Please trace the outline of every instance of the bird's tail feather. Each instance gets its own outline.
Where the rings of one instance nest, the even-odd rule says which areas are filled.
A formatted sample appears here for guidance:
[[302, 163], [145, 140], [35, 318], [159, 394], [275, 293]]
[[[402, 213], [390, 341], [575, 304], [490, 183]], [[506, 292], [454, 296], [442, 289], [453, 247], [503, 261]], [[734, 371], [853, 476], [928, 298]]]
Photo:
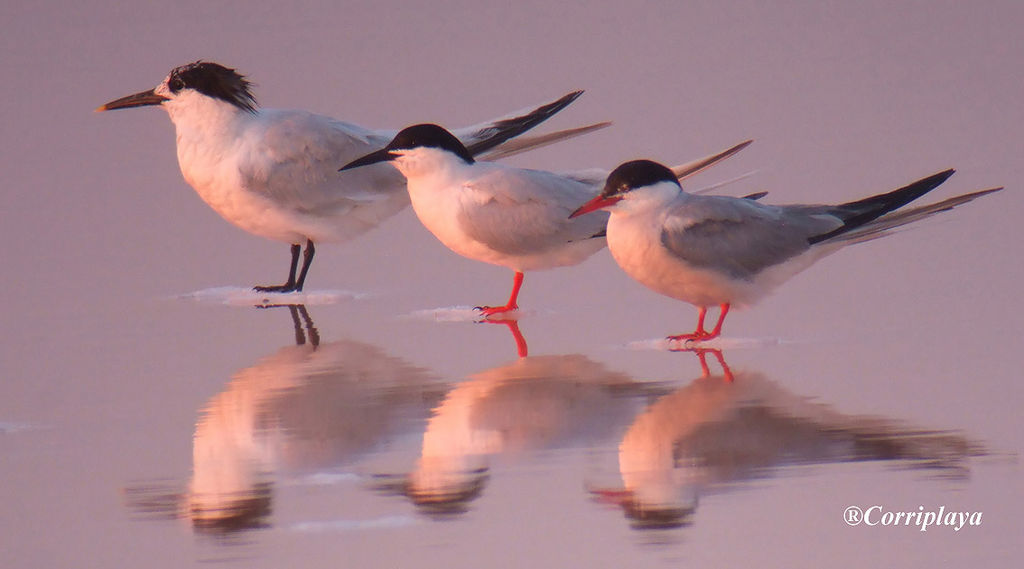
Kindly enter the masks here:
[[606, 128], [613, 123], [607, 121], [584, 126], [561, 130], [541, 135], [523, 136], [505, 141], [498, 146], [479, 155], [483, 160], [494, 161], [510, 157], [528, 151], [536, 149], [565, 140]]
[[[758, 173], [758, 170], [753, 170], [744, 174], [722, 181], [693, 190], [687, 190], [691, 194], [709, 194], [729, 185], [742, 181], [749, 178]], [[752, 197], [756, 194], [751, 194], [743, 197], [750, 199], [759, 199], [769, 193], [766, 191], [756, 192], [757, 197]]]
[[827, 243], [842, 243], [846, 244], [861, 243], [882, 237], [891, 233], [898, 228], [967, 203], [985, 195], [1002, 190], [1002, 186], [955, 196], [939, 202], [899, 211], [892, 212], [877, 218], [870, 222], [826, 240]]
[[745, 148], [751, 144], [754, 140], [747, 140], [736, 145], [719, 153], [684, 164], [672, 167], [672, 171], [676, 175], [677, 179], [682, 180], [696, 174], [725, 159], [732, 156]]

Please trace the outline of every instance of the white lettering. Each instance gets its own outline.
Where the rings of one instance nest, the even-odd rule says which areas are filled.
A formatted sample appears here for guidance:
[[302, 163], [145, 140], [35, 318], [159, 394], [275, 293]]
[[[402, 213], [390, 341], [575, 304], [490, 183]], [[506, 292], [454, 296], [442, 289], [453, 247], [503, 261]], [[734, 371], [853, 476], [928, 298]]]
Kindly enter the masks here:
[[936, 512], [925, 512], [924, 515], [924, 520], [920, 527], [922, 532], [926, 531], [929, 525], [934, 525], [936, 521], [937, 517]]
[[959, 531], [963, 526], [967, 520], [966, 512], [958, 512], [958, 522], [959, 522], [955, 528], [954, 527], [955, 531]]
[[871, 522], [871, 515], [873, 511], [881, 512], [883, 506], [877, 505], [871, 507], [865, 512], [864, 517], [864, 523], [870, 526], [874, 526], [878, 524], [878, 521]]
[[967, 512], [947, 511], [944, 505], [937, 510], [926, 511], [924, 506], [919, 506], [917, 511], [887, 511], [882, 505], [873, 505], [862, 512], [859, 507], [852, 506], [844, 512], [844, 518], [849, 525], [857, 525], [861, 523], [868, 526], [901, 526], [908, 527], [912, 525], [920, 526], [920, 531], [924, 532], [933, 526], [948, 526], [958, 533], [965, 525], [978, 526], [982, 524], [983, 512]]

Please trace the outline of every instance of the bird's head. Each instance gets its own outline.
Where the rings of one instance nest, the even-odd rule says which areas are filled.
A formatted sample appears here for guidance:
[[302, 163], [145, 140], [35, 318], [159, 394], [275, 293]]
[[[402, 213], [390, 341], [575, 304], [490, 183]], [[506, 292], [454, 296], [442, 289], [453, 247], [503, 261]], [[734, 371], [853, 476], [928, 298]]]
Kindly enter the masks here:
[[235, 70], [212, 62], [199, 61], [174, 68], [161, 83], [154, 88], [111, 101], [95, 110], [104, 111], [144, 106], [161, 105], [173, 115], [176, 109], [189, 108], [213, 101], [219, 104], [226, 103], [239, 110], [247, 112], [255, 112], [257, 104], [251, 90], [251, 83]]
[[607, 208], [613, 211], [632, 201], [658, 196], [668, 198], [674, 197], [681, 189], [678, 179], [671, 169], [654, 161], [646, 160], [634, 160], [622, 164], [610, 173], [602, 190], [598, 195], [573, 212], [569, 217], [574, 217], [598, 210]]
[[404, 128], [382, 149], [357, 159], [342, 167], [341, 171], [385, 161], [390, 162], [406, 176], [415, 175], [422, 170], [434, 167], [438, 161], [453, 159], [465, 164], [472, 164], [474, 160], [471, 154], [459, 139], [442, 127], [434, 124], [419, 124]]

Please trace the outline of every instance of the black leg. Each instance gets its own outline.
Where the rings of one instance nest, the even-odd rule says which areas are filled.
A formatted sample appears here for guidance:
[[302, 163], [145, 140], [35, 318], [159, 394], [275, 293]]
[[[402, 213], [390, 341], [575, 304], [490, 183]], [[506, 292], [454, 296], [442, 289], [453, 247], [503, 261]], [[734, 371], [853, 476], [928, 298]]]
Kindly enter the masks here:
[[[303, 289], [305, 279], [315, 253], [315, 248], [312, 240], [307, 240], [305, 251], [303, 257], [303, 264], [298, 279], [295, 283], [295, 290], [300, 291]], [[294, 270], [294, 263], [293, 265], [293, 272]]]
[[[301, 281], [297, 286], [296, 281], [296, 273], [299, 255], [301, 248], [301, 244], [291, 244], [291, 260], [288, 281], [282, 285], [260, 286], [253, 286], [254, 290], [262, 292], [291, 292], [297, 290], [301, 290]], [[308, 269], [308, 259], [303, 266], [302, 277], [304, 279], [306, 270]], [[311, 260], [311, 254], [309, 256]]]

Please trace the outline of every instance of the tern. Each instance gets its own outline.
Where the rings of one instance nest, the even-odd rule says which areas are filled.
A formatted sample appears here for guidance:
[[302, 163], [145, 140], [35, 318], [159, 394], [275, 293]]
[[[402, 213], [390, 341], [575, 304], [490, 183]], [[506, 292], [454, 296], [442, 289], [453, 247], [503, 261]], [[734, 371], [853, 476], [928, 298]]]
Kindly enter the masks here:
[[[566, 174], [512, 167], [492, 162], [478, 162], [456, 136], [436, 124], [419, 124], [405, 128], [383, 148], [345, 165], [343, 171], [387, 161], [405, 175], [413, 209], [424, 226], [452, 251], [468, 258], [509, 268], [514, 271], [512, 291], [505, 306], [476, 306], [484, 317], [518, 310], [518, 295], [526, 272], [578, 264], [605, 246], [606, 214], [574, 219], [568, 217], [574, 206], [597, 194], [607, 173], [596, 170]], [[747, 141], [718, 154], [678, 167], [678, 175], [685, 177], [737, 152], [747, 145]]]
[[[371, 129], [301, 110], [266, 109], [258, 106], [249, 81], [235, 70], [213, 62], [200, 61], [175, 68], [156, 87], [100, 105], [99, 111], [158, 105], [167, 111], [175, 127], [179, 165], [184, 178], [210, 207], [226, 220], [250, 233], [291, 244], [290, 270], [286, 284], [254, 287], [259, 291], [278, 292], [301, 291], [316, 249], [313, 243], [345, 241], [371, 229], [409, 204], [403, 178], [391, 168], [381, 167], [340, 175], [337, 166], [385, 145], [396, 131]], [[583, 91], [576, 91], [545, 105], [456, 131], [473, 156], [484, 153], [519, 135], [545, 121], [575, 100]], [[508, 155], [608, 125], [601, 123], [538, 137], [503, 152]], [[302, 243], [306, 243], [301, 270], [297, 272]]]
[[[896, 228], [971, 201], [1003, 188], [983, 190], [952, 197], [936, 203], [908, 209], [898, 209], [939, 186], [955, 172], [950, 168], [890, 192], [839, 205], [767, 205], [754, 200], [685, 193], [671, 170], [649, 159], [623, 163], [610, 174], [601, 193], [572, 212], [573, 219], [592, 211], [607, 210], [611, 215], [607, 227], [608, 247], [614, 259], [628, 275], [658, 293], [693, 304], [698, 308], [698, 322], [694, 333], [667, 337], [671, 341], [705, 341], [719, 336], [730, 306], [750, 306], [782, 283], [819, 259], [847, 245], [882, 237]], [[708, 306], [720, 307], [718, 321], [710, 332], [703, 328]]]

